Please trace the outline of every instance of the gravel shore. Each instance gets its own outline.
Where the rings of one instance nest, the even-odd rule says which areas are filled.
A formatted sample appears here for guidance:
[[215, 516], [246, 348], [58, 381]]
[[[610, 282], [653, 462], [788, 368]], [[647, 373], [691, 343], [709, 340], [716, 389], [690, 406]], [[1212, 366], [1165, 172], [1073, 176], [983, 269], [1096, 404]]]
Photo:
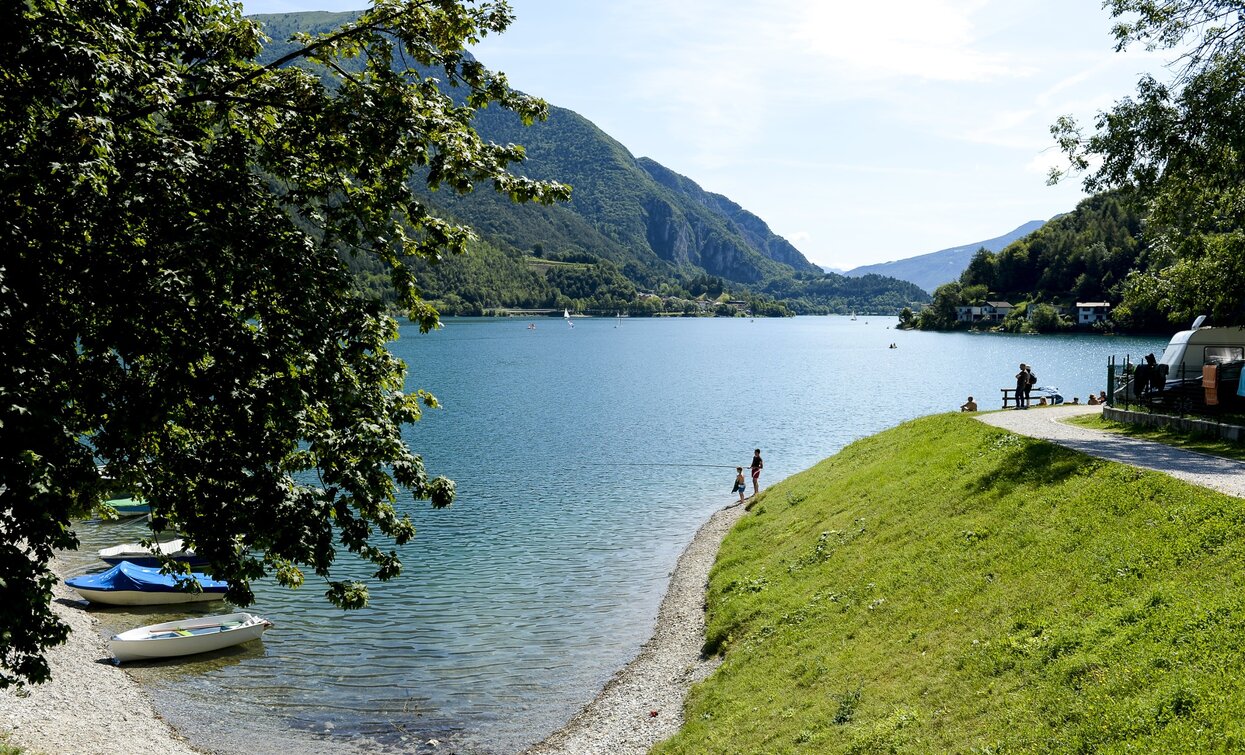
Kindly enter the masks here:
[[683, 723], [683, 703], [692, 684], [707, 677], [718, 665], [721, 659], [701, 657], [705, 630], [705, 601], [708, 576], [721, 542], [746, 510], [738, 504], [716, 512], [699, 530], [678, 561], [659, 609], [654, 636], [644, 645], [638, 657], [621, 670], [586, 708], [577, 714], [564, 728], [525, 752], [529, 755], [626, 755], [646, 753], [652, 746], [676, 733]]
[[[702, 658], [705, 592], [709, 573], [721, 541], [746, 510], [740, 504], [717, 511], [696, 534], [677, 562], [659, 611], [653, 637], [643, 646], [638, 657], [619, 672], [592, 702], [559, 731], [527, 751], [530, 755], [646, 753], [657, 742], [672, 736], [681, 727], [683, 703], [692, 684], [708, 676], [718, 664], [718, 660]], [[24, 695], [11, 690], [0, 692], [0, 735], [7, 735], [9, 744], [47, 755], [202, 755], [156, 714], [145, 692], [122, 670], [112, 663], [97, 621], [69, 589], [58, 583], [54, 589], [53, 609], [72, 629], [68, 642], [48, 652], [53, 680], [29, 688]]]
[[29, 752], [51, 755], [199, 755], [189, 744], [156, 714], [148, 697], [136, 682], [112, 662], [97, 621], [69, 589], [58, 583], [54, 588], [53, 611], [72, 628], [67, 642], [47, 652], [53, 678], [47, 683], [28, 687], [25, 694], [10, 689], [0, 692], [0, 735], [7, 735], [7, 743], [24, 748]]

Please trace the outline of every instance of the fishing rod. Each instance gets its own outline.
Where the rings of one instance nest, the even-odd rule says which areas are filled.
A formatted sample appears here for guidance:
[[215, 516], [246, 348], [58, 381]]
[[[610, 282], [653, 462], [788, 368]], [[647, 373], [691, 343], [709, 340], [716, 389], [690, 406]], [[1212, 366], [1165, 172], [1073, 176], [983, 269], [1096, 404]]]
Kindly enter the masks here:
[[726, 468], [735, 469], [741, 465], [702, 464], [688, 463], [645, 463], [623, 462], [613, 462], [609, 463], [599, 462], [587, 462], [583, 465], [590, 466], [637, 466], [650, 467], [654, 466], [673, 467], [695, 467]]

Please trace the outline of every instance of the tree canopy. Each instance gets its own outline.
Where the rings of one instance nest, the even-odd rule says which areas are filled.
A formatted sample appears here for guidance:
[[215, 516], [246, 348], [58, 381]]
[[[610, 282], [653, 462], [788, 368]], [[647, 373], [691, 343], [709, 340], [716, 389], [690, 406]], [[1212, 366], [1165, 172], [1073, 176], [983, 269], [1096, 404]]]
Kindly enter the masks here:
[[[404, 388], [406, 366], [386, 350], [398, 327], [376, 298], [361, 292], [343, 256], [380, 260], [400, 305], [425, 330], [437, 326], [437, 313], [423, 302], [409, 260], [437, 261], [465, 249], [472, 231], [439, 216], [414, 194], [407, 178], [417, 170], [429, 188], [466, 192], [481, 182], [517, 201], [567, 199], [568, 187], [512, 173], [524, 150], [486, 142], [470, 127], [474, 111], [493, 104], [529, 121], [545, 116], [545, 103], [520, 94], [463, 53], [464, 45], [507, 28], [513, 15], [504, 1], [382, 0], [333, 33], [299, 39], [291, 52], [263, 66], [255, 61], [263, 35], [229, 0], [30, 0], [17, 6], [0, 46], [0, 245], [0, 445], [0, 687], [48, 678], [43, 652], [68, 632], [49, 610], [53, 550], [76, 547], [73, 520], [97, 506], [108, 488], [130, 490], [152, 504], [153, 528], [180, 532], [230, 586], [228, 600], [243, 606], [253, 601], [250, 582], [269, 573], [286, 586], [298, 586], [308, 571], [324, 581], [327, 598], [343, 608], [366, 604], [366, 584], [332, 577], [337, 553], [354, 552], [380, 581], [396, 576], [402, 566], [392, 546], [410, 540], [415, 528], [394, 506], [401, 490], [442, 507], [453, 500], [453, 482], [431, 477], [399, 432], [436, 399]], [[465, 94], [456, 101], [416, 68], [432, 69]], [[317, 63], [317, 74], [292, 64]]]
[[[1199, 314], [1209, 314], [1218, 325], [1245, 323], [1245, 128], [1245, 4], [1237, 0], [1109, 0], [1107, 6], [1118, 21], [1114, 28], [1117, 50], [1136, 44], [1177, 51], [1178, 71], [1170, 83], [1146, 76], [1139, 81], [1135, 95], [1121, 100], [1099, 116], [1091, 134], [1070, 118], [1063, 118], [1051, 129], [1071, 161], [1070, 172], [1083, 174], [1087, 191], [1127, 186], [1146, 211], [1146, 238], [1153, 264], [1126, 277], [1120, 315], [1143, 321], [1158, 314], [1180, 324]], [[1051, 180], [1058, 180], [1068, 173], [1055, 171]]]

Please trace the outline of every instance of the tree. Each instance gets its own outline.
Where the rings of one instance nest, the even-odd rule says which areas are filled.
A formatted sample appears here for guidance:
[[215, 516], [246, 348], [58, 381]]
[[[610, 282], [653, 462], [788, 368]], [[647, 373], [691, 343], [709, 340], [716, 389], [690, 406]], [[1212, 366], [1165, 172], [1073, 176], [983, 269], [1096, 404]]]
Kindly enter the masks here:
[[[49, 611], [52, 551], [77, 545], [71, 518], [96, 506], [108, 484], [131, 490], [151, 503], [157, 529], [178, 530], [230, 586], [228, 600], [242, 606], [252, 602], [251, 581], [269, 573], [285, 586], [301, 585], [306, 570], [324, 581], [327, 599], [347, 609], [367, 604], [366, 585], [331, 575], [339, 547], [372, 565], [374, 579], [393, 579], [402, 564], [385, 542], [406, 543], [415, 529], [394, 505], [401, 490], [441, 508], [453, 501], [453, 482], [428, 476], [420, 458], [404, 445], [399, 430], [437, 402], [424, 391], [404, 391], [405, 366], [385, 349], [397, 333], [396, 322], [354, 284], [342, 255], [372, 256], [388, 270], [398, 302], [425, 331], [438, 325], [436, 311], [421, 301], [408, 259], [436, 260], [463, 250], [472, 232], [437, 216], [416, 198], [407, 180], [417, 171], [429, 187], [465, 192], [481, 181], [519, 201], [565, 199], [570, 189], [510, 173], [523, 150], [483, 142], [470, 126], [474, 110], [493, 104], [516, 111], [527, 121], [545, 116], [545, 103], [523, 96], [463, 53], [464, 45], [506, 28], [513, 17], [505, 1], [383, 0], [331, 35], [301, 39], [302, 47], [265, 66], [254, 62], [264, 38], [230, 1], [27, 0], [5, 19], [11, 28], [0, 43], [0, 245], [0, 507], [0, 687], [47, 679], [44, 649], [65, 639], [67, 628]], [[418, 64], [459, 89], [457, 101], [413, 67]], [[316, 63], [314, 75], [293, 63]]]
[[[1110, 111], [1099, 115], [1095, 131], [1087, 136], [1073, 119], [1063, 117], [1051, 130], [1071, 161], [1070, 171], [1084, 173], [1087, 191], [1128, 186], [1146, 207], [1152, 268], [1130, 272], [1123, 282], [1124, 307], [1144, 321], [1157, 305], [1170, 322], [1184, 322], [1199, 313], [1210, 314], [1217, 324], [1245, 323], [1245, 130], [1239, 125], [1245, 121], [1245, 6], [1238, 0], [1110, 0], [1108, 4], [1118, 22], [1114, 28], [1117, 51], [1137, 42], [1151, 48], [1182, 49], [1181, 68], [1172, 82], [1164, 84], [1149, 76], [1140, 79], [1135, 97], [1118, 101]], [[1067, 173], [1056, 171], [1051, 180], [1059, 180]]]
[[1028, 320], [1029, 327], [1032, 331], [1040, 333], [1048, 333], [1055, 332], [1065, 327], [1064, 323], [1055, 307], [1046, 303], [1032, 305]]

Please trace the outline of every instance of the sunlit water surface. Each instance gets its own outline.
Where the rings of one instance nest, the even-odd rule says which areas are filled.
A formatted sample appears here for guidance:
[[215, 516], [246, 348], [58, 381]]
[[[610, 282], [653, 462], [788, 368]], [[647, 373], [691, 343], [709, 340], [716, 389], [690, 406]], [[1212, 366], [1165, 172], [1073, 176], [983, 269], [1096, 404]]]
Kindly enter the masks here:
[[[649, 636], [670, 570], [699, 525], [716, 509], [732, 502], [733, 465], [748, 466], [754, 447], [763, 449], [766, 485], [806, 468], [854, 440], [923, 414], [955, 410], [971, 393], [983, 409], [996, 409], [1021, 360], [1033, 365], [1041, 383], [1082, 398], [1105, 386], [1107, 356], [1160, 352], [1165, 339], [1086, 336], [1050, 337], [903, 332], [892, 329], [893, 318], [820, 317], [787, 319], [597, 319], [536, 321], [454, 319], [431, 335], [406, 325], [394, 349], [410, 365], [409, 387], [430, 389], [444, 404], [405, 433], [431, 471], [457, 480], [458, 502], [443, 512], [404, 499], [420, 533], [403, 551], [404, 573], [394, 582], [372, 585], [369, 609], [347, 613], [329, 607], [314, 579], [296, 592], [261, 583], [253, 610], [276, 623], [260, 642], [193, 660], [133, 665], [130, 672], [151, 692], [158, 711], [200, 747], [230, 753], [409, 751], [434, 738], [449, 752], [512, 753], [556, 730], [632, 657]], [[95, 570], [94, 549], [138, 538], [141, 524], [83, 525], [79, 570]], [[106, 633], [192, 613], [109, 609], [98, 612]], [[220, 603], [192, 608], [193, 615], [228, 610]]]

